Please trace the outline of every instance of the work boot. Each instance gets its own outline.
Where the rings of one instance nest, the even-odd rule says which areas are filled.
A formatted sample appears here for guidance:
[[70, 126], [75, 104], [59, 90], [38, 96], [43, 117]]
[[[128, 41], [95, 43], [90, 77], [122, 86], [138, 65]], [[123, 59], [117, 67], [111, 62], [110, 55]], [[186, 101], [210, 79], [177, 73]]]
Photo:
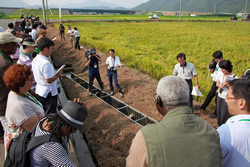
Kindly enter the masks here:
[[112, 89], [110, 95], [113, 96], [114, 94], [114, 93]]
[[92, 92], [89, 92], [89, 96], [92, 96]]

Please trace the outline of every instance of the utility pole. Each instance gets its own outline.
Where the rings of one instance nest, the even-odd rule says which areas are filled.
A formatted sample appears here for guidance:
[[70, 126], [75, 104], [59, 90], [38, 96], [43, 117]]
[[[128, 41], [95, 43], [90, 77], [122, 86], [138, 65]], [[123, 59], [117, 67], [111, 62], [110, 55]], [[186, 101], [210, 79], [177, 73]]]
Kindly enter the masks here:
[[214, 13], [216, 13], [216, 5], [214, 3]]
[[47, 12], [47, 21], [49, 24], [49, 20], [48, 7], [48, 0], [46, 0], [46, 4]]
[[47, 28], [46, 16], [45, 9], [44, 0], [42, 0], [43, 12], [44, 24]]
[[182, 6], [182, 0], [180, 0], [180, 7], [179, 18], [179, 22], [181, 22], [181, 12], [182, 8], [181, 10]]
[[245, 20], [247, 19], [247, 14], [246, 16], [247, 10], [247, 6], [248, 0], [246, 0], [245, 13], [244, 21]]

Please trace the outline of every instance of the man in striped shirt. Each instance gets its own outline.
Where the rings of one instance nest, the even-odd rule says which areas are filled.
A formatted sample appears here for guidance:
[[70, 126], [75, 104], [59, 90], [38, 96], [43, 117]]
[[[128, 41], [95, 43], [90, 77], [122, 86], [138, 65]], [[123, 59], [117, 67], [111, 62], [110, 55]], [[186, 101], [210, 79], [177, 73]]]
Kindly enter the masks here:
[[[36, 45], [37, 46], [34, 40], [35, 39], [30, 38], [26, 38], [26, 40], [25, 38], [22, 44], [23, 48], [23, 49], [20, 53], [20, 55], [17, 63], [20, 64], [24, 64], [28, 66], [31, 70], [33, 73], [32, 68], [32, 64], [33, 58], [31, 57], [31, 53], [33, 53], [35, 49]], [[35, 80], [33, 80], [32, 85], [32, 86], [31, 90], [35, 92], [36, 84]]]

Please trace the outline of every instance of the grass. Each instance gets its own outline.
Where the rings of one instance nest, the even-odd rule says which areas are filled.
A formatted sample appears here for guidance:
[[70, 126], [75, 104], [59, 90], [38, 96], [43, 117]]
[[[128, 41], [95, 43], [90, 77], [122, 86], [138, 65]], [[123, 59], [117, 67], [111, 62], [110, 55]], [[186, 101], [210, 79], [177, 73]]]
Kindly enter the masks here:
[[[250, 39], [249, 22], [161, 22], [110, 22], [90, 21], [92, 22], [64, 23], [65, 28], [69, 25], [73, 27], [78, 27], [81, 36], [80, 41], [83, 45], [92, 46], [106, 53], [111, 48], [115, 49], [117, 54], [126, 65], [149, 75], [156, 80], [168, 75], [172, 75], [174, 66], [177, 62], [176, 55], [181, 52], [185, 53], [187, 57], [187, 61], [192, 63], [195, 65], [198, 75], [199, 83], [203, 97], [195, 99], [203, 102], [210, 89], [212, 82], [208, 69], [208, 66], [212, 58], [213, 51], [220, 50], [224, 53], [224, 59], [229, 59], [234, 65], [233, 71], [237, 76], [241, 76], [250, 66], [250, 61], [249, 57], [250, 51], [249, 45]], [[53, 25], [58, 28], [59, 24]]]

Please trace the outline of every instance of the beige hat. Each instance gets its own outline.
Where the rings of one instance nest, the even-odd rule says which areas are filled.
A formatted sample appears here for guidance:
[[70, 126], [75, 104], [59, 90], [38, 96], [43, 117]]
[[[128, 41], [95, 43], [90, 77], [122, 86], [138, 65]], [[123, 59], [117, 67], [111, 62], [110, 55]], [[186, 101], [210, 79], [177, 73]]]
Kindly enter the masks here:
[[0, 44], [3, 44], [13, 42], [19, 42], [19, 44], [22, 40], [22, 38], [17, 38], [12, 34], [9, 32], [0, 32]]
[[26, 37], [23, 41], [22, 45], [30, 46], [34, 46], [34, 47], [38, 45], [35, 43], [35, 40], [29, 37], [27, 39]]

